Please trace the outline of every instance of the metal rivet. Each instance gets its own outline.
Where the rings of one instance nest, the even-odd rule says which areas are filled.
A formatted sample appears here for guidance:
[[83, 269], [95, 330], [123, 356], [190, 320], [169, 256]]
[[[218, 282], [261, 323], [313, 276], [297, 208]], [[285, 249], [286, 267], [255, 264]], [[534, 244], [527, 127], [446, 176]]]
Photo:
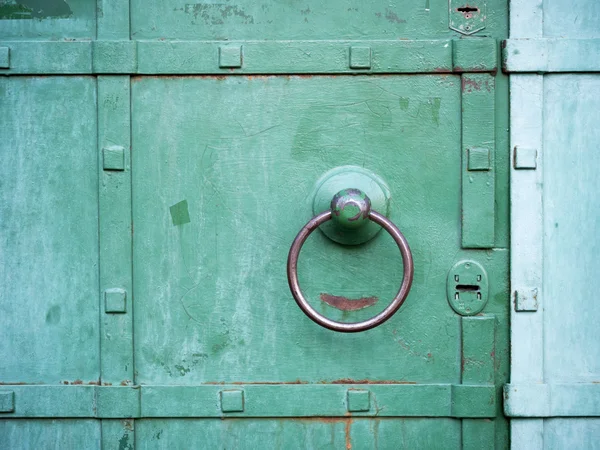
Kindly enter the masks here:
[[490, 150], [487, 148], [470, 148], [467, 150], [468, 154], [468, 160], [467, 169], [470, 171], [486, 171], [490, 170]]
[[370, 391], [362, 389], [351, 389], [347, 391], [347, 408], [349, 412], [362, 412], [370, 410]]
[[244, 412], [244, 391], [240, 390], [225, 390], [220, 392], [221, 404], [221, 408], [222, 412]]
[[0, 393], [0, 412], [5, 413], [9, 413], [14, 411], [14, 391], [4, 391]]
[[123, 171], [125, 167], [124, 160], [125, 151], [124, 147], [120, 146], [110, 146], [103, 148], [103, 170], [119, 171]]
[[104, 290], [105, 308], [105, 313], [126, 313], [126, 290], [119, 288], [113, 288]]
[[9, 47], [0, 47], [0, 69], [6, 69], [10, 68], [10, 51]]
[[537, 149], [531, 148], [522, 148], [517, 146], [514, 150], [514, 168], [524, 170], [535, 170], [537, 167]]
[[538, 288], [521, 288], [514, 291], [515, 307], [515, 312], [534, 312], [538, 310]]
[[353, 69], [371, 69], [371, 48], [367, 46], [351, 46], [350, 49], [350, 61], [349, 66]]
[[240, 68], [242, 65], [242, 47], [238, 45], [219, 46], [219, 68]]

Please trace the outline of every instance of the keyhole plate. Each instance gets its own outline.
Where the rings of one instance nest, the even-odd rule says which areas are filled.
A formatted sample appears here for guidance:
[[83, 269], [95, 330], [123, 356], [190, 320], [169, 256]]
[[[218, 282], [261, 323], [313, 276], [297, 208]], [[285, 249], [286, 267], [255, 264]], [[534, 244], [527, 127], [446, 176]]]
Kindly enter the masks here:
[[479, 263], [471, 260], [464, 260], [455, 264], [449, 272], [447, 280], [447, 295], [449, 304], [458, 314], [467, 316], [477, 314], [483, 310], [487, 302], [489, 289], [487, 273]]
[[482, 30], [486, 27], [487, 10], [486, 5], [486, 0], [449, 0], [449, 28], [458, 32], [464, 35], [471, 35]]

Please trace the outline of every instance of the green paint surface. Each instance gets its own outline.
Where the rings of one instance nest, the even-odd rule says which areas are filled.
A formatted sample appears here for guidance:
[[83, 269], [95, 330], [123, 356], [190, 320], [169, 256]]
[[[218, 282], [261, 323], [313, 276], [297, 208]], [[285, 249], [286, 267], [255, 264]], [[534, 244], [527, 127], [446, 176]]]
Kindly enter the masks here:
[[[0, 383], [26, 383], [1, 389], [15, 394], [15, 410], [0, 421], [0, 448], [38, 448], [51, 441], [62, 448], [437, 448], [506, 448], [509, 439], [500, 391], [508, 373], [508, 93], [506, 76], [495, 72], [495, 40], [506, 37], [506, 2], [487, 1], [486, 40], [462, 39], [448, 28], [447, 0], [383, 2], [276, 2], [198, 3], [150, 1], [0, 1], [1, 46], [10, 47], [10, 77], [0, 78], [0, 149], [5, 158], [0, 174], [0, 225], [4, 255], [0, 264], [0, 320], [5, 338], [0, 345]], [[312, 193], [319, 178], [330, 169], [347, 165], [363, 167], [381, 176], [390, 187], [390, 217], [410, 241], [415, 264], [414, 284], [406, 302], [392, 320], [369, 332], [347, 335], [330, 332], [309, 321], [292, 301], [285, 275], [286, 254], [295, 235], [312, 215]], [[305, 294], [319, 311], [336, 320], [355, 321], [371, 317], [387, 305], [401, 284], [402, 262], [397, 247], [385, 232], [361, 246], [341, 246], [314, 232], [300, 255], [299, 276]], [[495, 200], [486, 211], [486, 250], [461, 248], [464, 169], [461, 161], [465, 138], [489, 145], [495, 177], [484, 188]], [[463, 258], [480, 262], [489, 274], [489, 300], [480, 317], [462, 318], [448, 306], [446, 287], [447, 270]], [[219, 69], [219, 48], [226, 39], [242, 47], [241, 69]], [[322, 294], [348, 298], [379, 298], [363, 309], [345, 312], [319, 300]], [[126, 292], [126, 313], [105, 314], [103, 293], [113, 288]], [[221, 390], [244, 390], [243, 411], [222, 412]], [[123, 148], [123, 171], [103, 171], [103, 147]], [[350, 77], [350, 46], [370, 55], [370, 67]], [[460, 74], [469, 70], [487, 73], [462, 75], [463, 80], [488, 80], [496, 88], [484, 93], [465, 92]], [[348, 414], [348, 389], [370, 391], [359, 410]], [[479, 191], [469, 197], [476, 210]]]

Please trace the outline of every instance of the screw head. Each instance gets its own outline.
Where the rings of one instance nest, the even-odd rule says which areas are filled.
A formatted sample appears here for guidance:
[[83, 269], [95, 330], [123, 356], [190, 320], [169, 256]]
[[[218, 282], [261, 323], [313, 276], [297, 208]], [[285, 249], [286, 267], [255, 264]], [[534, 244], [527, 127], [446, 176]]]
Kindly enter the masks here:
[[369, 221], [368, 216], [371, 209], [371, 202], [369, 198], [365, 193], [358, 189], [348, 188], [340, 191], [333, 197], [331, 204], [332, 220], [342, 227], [349, 229], [355, 229], [360, 227]]

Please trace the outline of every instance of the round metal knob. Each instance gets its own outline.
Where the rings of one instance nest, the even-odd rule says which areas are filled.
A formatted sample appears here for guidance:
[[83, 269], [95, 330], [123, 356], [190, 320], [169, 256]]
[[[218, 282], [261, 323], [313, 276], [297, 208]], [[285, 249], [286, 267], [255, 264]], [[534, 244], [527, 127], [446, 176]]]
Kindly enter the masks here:
[[[354, 332], [365, 331], [380, 325], [386, 321], [401, 307], [409, 292], [412, 284], [414, 269], [411, 251], [406, 239], [397, 227], [386, 217], [370, 209], [370, 199], [358, 189], [344, 189], [335, 195], [331, 203], [331, 209], [315, 216], [301, 229], [293, 242], [288, 256], [287, 267], [288, 282], [293, 296], [300, 309], [312, 320], [318, 324], [333, 331], [344, 332]], [[371, 318], [360, 322], [347, 323], [331, 320], [317, 312], [304, 297], [299, 285], [297, 270], [298, 258], [302, 247], [308, 236], [322, 224], [334, 218], [340, 225], [348, 227], [355, 227], [368, 219], [378, 224], [390, 234], [399, 248], [403, 261], [403, 278], [402, 283], [396, 295], [392, 301], [383, 311]]]
[[336, 194], [331, 201], [332, 220], [336, 222], [340, 227], [351, 229], [358, 228], [368, 222], [368, 216], [371, 209], [371, 202], [367, 195], [358, 189], [344, 189]]

